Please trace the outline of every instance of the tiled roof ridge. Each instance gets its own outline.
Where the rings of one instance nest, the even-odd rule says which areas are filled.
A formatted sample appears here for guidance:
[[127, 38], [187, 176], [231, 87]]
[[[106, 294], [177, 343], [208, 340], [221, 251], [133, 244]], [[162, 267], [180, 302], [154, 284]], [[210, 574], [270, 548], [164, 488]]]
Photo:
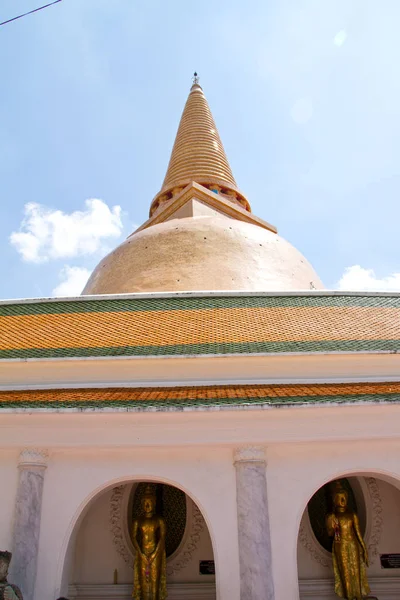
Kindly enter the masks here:
[[35, 312], [46, 313], [114, 311], [127, 310], [160, 310], [173, 308], [179, 310], [195, 307], [204, 308], [250, 306], [267, 305], [290, 306], [306, 305], [311, 306], [342, 306], [346, 305], [367, 306], [394, 305], [400, 307], [400, 294], [375, 294], [325, 293], [288, 294], [284, 293], [222, 294], [214, 294], [206, 295], [202, 294], [144, 295], [139, 294], [115, 296], [82, 296], [75, 298], [45, 299], [31, 299], [27, 301], [0, 301], [0, 315], [13, 314], [13, 308], [15, 314], [34, 314]]
[[322, 295], [292, 296], [234, 295], [232, 296], [164, 297], [94, 300], [89, 303], [73, 302], [14, 304], [0, 304], [0, 359], [55, 358], [109, 356], [162, 356], [320, 352], [400, 352], [400, 296], [364, 296]]
[[69, 303], [80, 302], [84, 303], [126, 300], [174, 299], [187, 298], [218, 298], [241, 297], [311, 297], [358, 297], [367, 298], [380, 297], [385, 298], [389, 297], [400, 298], [400, 292], [384, 291], [366, 291], [320, 290], [260, 291], [209, 291], [172, 292], [161, 292], [118, 294], [85, 295], [61, 297], [41, 297], [6, 299], [0, 299], [0, 307], [4, 305], [41, 304], [46, 304]]
[[400, 402], [400, 382], [351, 383], [275, 384], [237, 385], [128, 388], [65, 388], [61, 389], [0, 391], [0, 408], [48, 407], [59, 408], [107, 408], [127, 406], [150, 407], [186, 406], [245, 405], [267, 404], [274, 405], [312, 403], [337, 403], [363, 401]]

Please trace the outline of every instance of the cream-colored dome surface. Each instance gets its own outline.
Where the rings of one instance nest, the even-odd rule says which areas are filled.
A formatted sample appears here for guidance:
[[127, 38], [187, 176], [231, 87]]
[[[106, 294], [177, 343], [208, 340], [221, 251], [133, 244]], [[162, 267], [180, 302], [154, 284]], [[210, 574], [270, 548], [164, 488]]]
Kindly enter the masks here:
[[323, 289], [323, 285], [307, 260], [290, 244], [276, 234], [261, 227], [229, 218], [214, 216], [202, 216], [187, 218], [175, 219], [149, 227], [131, 236], [101, 261], [92, 274], [82, 294], [112, 294], [171, 291], [281, 291]]

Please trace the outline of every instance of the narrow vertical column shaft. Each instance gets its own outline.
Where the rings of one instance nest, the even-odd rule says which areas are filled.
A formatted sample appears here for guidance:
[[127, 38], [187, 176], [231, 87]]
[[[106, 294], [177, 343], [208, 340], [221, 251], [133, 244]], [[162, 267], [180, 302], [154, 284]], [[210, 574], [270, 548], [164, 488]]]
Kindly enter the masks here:
[[19, 476], [16, 499], [13, 539], [13, 555], [11, 563], [11, 571], [9, 580], [19, 586], [25, 600], [33, 600], [36, 578], [42, 502], [43, 486], [48, 454], [46, 450], [40, 449], [26, 449], [21, 452], [19, 462]]
[[234, 456], [234, 462], [236, 470], [238, 531], [240, 570], [240, 577], [241, 583], [240, 596], [241, 600], [274, 600], [274, 590], [272, 570], [271, 549], [267, 495], [265, 450], [261, 447], [245, 447], [236, 449]]

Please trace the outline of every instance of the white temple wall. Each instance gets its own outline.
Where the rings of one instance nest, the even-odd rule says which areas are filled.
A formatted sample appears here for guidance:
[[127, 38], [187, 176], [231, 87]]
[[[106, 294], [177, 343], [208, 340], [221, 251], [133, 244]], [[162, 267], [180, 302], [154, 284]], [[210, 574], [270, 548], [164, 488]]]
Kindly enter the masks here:
[[[382, 497], [383, 511], [383, 523], [381, 540], [380, 545], [380, 553], [398, 553], [400, 548], [400, 491], [396, 489], [390, 484], [384, 481], [380, 481], [379, 484], [380, 492]], [[382, 570], [382, 574], [390, 575], [390, 570]]]
[[[267, 478], [275, 599], [299, 599], [297, 551], [300, 521], [309, 500], [318, 488], [333, 479], [352, 476], [373, 477], [379, 480], [384, 519], [379, 548], [380, 553], [399, 551], [397, 543], [400, 520], [399, 492], [400, 484], [400, 446], [398, 406], [367, 406], [290, 408], [278, 410], [162, 413], [72, 414], [3, 415], [3, 425], [9, 421], [10, 427], [4, 427], [3, 445], [12, 444], [12, 449], [2, 451], [0, 462], [3, 485], [1, 524], [2, 549], [10, 549], [12, 527], [18, 476], [18, 454], [26, 444], [40, 444], [48, 449], [50, 457], [44, 483], [36, 600], [52, 600], [65, 593], [73, 571], [74, 534], [79, 535], [79, 527], [94, 506], [90, 501], [113, 486], [130, 481], [156, 480], [180, 487], [194, 499], [206, 520], [213, 542], [218, 600], [239, 600], [239, 568], [235, 469], [233, 465], [233, 450], [239, 446], [263, 444], [267, 450]], [[382, 570], [373, 562], [371, 575], [398, 587], [400, 598], [399, 574], [397, 570]], [[299, 560], [301, 582], [313, 575], [313, 579], [324, 581], [325, 576], [312, 570], [311, 563]], [[81, 577], [95, 576], [91, 565], [85, 561]], [[100, 521], [106, 516], [100, 504], [96, 509]], [[108, 578], [111, 559], [102, 567]], [[381, 600], [396, 597], [382, 594], [376, 594]], [[366, 438], [358, 441], [350, 441], [350, 435]]]
[[383, 380], [388, 381], [397, 381], [400, 368], [400, 354], [349, 353], [328, 353], [326, 354], [296, 354], [216, 356], [177, 357], [135, 357], [66, 359], [41, 359], [37, 361], [16, 360], [7, 362], [7, 368], [0, 369], [0, 385], [7, 388], [21, 386], [25, 388], [61, 388], [73, 386], [107, 386], [134, 385], [138, 386], [189, 385], [216, 385], [238, 383], [244, 384], [273, 383], [354, 382]]
[[8, 450], [2, 449], [0, 453], [0, 471], [1, 491], [0, 529], [0, 550], [11, 550], [12, 544], [12, 532], [14, 517], [16, 492], [18, 479], [18, 470], [17, 468], [19, 451], [13, 450]]
[[109, 584], [113, 583], [113, 575], [115, 567], [124, 582], [123, 572], [125, 565], [123, 560], [118, 554], [111, 541], [109, 522], [109, 506], [111, 498], [112, 489], [105, 492], [95, 499], [86, 513], [79, 526], [77, 533], [75, 545], [73, 549], [73, 567], [69, 583], [88, 583]]
[[[193, 496], [202, 511], [213, 538], [219, 600], [237, 599], [239, 593], [235, 472], [232, 463], [232, 448], [214, 447], [210, 448], [160, 449], [138, 448], [126, 450], [56, 452], [53, 456], [46, 475], [40, 548], [38, 582], [36, 600], [55, 597], [61, 592], [60, 587], [62, 568], [67, 552], [67, 543], [79, 515], [84, 509], [95, 510], [100, 521], [106, 517], [105, 504], [88, 504], [88, 499], [109, 486], [125, 481], [153, 479], [176, 485]], [[316, 490], [325, 483], [341, 476], [370, 476], [387, 480], [379, 483], [384, 505], [386, 525], [381, 537], [380, 552], [397, 550], [395, 535], [391, 530], [392, 515], [397, 528], [399, 521], [397, 503], [400, 492], [390, 487], [390, 481], [399, 486], [400, 476], [400, 441], [371, 440], [367, 443], [359, 442], [280, 444], [268, 446], [267, 478], [275, 591], [276, 598], [299, 598], [297, 554], [299, 525], [308, 501]], [[109, 560], [101, 564], [108, 582], [112, 576]], [[393, 577], [398, 574], [379, 569], [379, 577]], [[84, 563], [82, 574], [95, 573], [89, 563]], [[64, 585], [71, 579], [68, 572]], [[102, 545], [101, 552], [107, 548]], [[84, 545], [82, 551], [89, 548]]]
[[[71, 557], [75, 544], [69, 542], [76, 525], [84, 522], [85, 517], [93, 507], [100, 519], [105, 517], [104, 507], [100, 502], [97, 508], [89, 501], [107, 488], [134, 480], [154, 480], [176, 485], [192, 497], [203, 514], [212, 538], [217, 575], [216, 581], [217, 598], [224, 600], [238, 600], [239, 596], [236, 495], [236, 484], [231, 449], [219, 448], [152, 449], [136, 448], [134, 449], [81, 451], [73, 450], [53, 452], [47, 471], [43, 500], [38, 572], [35, 600], [51, 599], [66, 593], [72, 570], [63, 574], [64, 561], [73, 568]], [[105, 561], [101, 564], [108, 582], [112, 576]], [[83, 573], [91, 568], [88, 563], [83, 563]], [[100, 553], [107, 552], [108, 546], [99, 548]], [[96, 538], [99, 545], [102, 539]]]

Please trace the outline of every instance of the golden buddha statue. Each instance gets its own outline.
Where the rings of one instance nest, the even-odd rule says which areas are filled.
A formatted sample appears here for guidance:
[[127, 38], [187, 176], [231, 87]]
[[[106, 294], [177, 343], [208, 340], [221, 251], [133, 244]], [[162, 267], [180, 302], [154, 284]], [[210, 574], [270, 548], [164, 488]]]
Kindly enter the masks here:
[[339, 482], [335, 482], [333, 497], [334, 512], [327, 515], [326, 522], [328, 534], [333, 537], [332, 553], [336, 595], [347, 600], [361, 600], [369, 595], [370, 590], [366, 574], [366, 566], [368, 566], [368, 555], [366, 546], [361, 534], [358, 517], [356, 513], [348, 509], [348, 493]]
[[133, 543], [136, 553], [134, 565], [134, 587], [132, 596], [136, 600], [163, 600], [167, 599], [166, 578], [166, 560], [165, 541], [166, 529], [164, 519], [160, 516], [155, 514], [156, 506], [156, 497], [152, 487], [148, 484], [142, 499], [142, 505], [144, 516], [134, 519], [132, 535]]
[[0, 551], [0, 600], [23, 600], [22, 594], [18, 586], [8, 583], [7, 579], [9, 566], [11, 560], [12, 554], [7, 551]]

